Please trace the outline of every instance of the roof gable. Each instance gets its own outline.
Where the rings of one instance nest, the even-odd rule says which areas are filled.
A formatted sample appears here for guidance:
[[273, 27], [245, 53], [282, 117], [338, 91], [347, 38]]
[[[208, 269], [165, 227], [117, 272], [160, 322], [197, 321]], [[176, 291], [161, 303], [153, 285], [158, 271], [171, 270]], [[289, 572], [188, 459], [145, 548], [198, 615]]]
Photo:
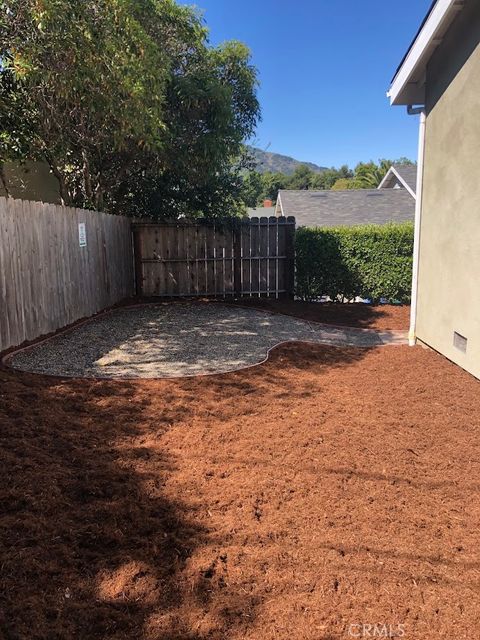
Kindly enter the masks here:
[[394, 164], [390, 168], [378, 187], [378, 189], [389, 189], [394, 188], [399, 182], [402, 187], [408, 190], [412, 197], [416, 197], [417, 165]]

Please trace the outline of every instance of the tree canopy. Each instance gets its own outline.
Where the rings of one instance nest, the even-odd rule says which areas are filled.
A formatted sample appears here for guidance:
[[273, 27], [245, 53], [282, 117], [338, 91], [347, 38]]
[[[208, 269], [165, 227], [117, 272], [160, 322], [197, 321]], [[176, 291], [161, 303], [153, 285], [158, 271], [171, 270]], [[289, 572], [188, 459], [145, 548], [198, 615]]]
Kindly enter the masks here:
[[[279, 190], [284, 189], [307, 190], [330, 190], [363, 189], [376, 188], [380, 183], [392, 164], [405, 164], [410, 165], [415, 164], [406, 158], [401, 158], [397, 160], [380, 159], [377, 163], [373, 161], [358, 163], [352, 171], [346, 164], [338, 168], [333, 167], [321, 172], [315, 172], [307, 165], [299, 165], [291, 176], [283, 174], [265, 172], [261, 174], [254, 172], [247, 173], [244, 177], [243, 186], [243, 198], [247, 206], [254, 206], [260, 203], [266, 198], [276, 201]], [[251, 189], [254, 183], [256, 189]]]
[[90, 2], [72, 2], [68, 0], [2, 0], [0, 18], [0, 161], [35, 159], [46, 161], [59, 182], [64, 203], [124, 213], [174, 216], [180, 213], [215, 215], [238, 202], [242, 182], [239, 174], [246, 163], [242, 142], [253, 134], [259, 115], [259, 106], [256, 96], [256, 74], [247, 48], [239, 42], [228, 42], [218, 47], [211, 47], [200, 15], [190, 8], [176, 4], [175, 0], [97, 0]]

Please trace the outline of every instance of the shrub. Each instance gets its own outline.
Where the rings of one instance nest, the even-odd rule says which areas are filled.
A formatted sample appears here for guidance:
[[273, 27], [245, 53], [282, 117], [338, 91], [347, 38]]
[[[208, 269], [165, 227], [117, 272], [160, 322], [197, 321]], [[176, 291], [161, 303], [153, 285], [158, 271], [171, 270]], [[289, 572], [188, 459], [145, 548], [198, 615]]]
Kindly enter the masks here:
[[350, 227], [324, 228], [301, 228], [296, 231], [295, 241], [296, 259], [296, 294], [303, 299], [310, 300], [326, 295], [333, 300], [342, 299], [351, 299], [358, 296], [377, 302], [383, 298], [391, 302], [395, 301], [405, 303], [410, 301], [413, 246], [413, 223], [393, 223], [384, 225], [370, 225]]

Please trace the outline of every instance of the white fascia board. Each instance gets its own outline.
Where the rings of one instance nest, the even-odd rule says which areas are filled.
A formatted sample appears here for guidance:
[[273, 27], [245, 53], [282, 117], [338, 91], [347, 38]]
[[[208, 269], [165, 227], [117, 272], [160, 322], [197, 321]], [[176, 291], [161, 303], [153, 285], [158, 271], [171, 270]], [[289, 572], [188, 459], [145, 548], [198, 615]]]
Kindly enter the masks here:
[[392, 165], [378, 186], [377, 189], [383, 189], [387, 187], [383, 186], [389, 181], [393, 174], [393, 167]]
[[387, 94], [392, 105], [420, 104], [424, 100], [424, 82], [426, 65], [456, 15], [464, 6], [464, 0], [438, 0], [431, 13], [417, 37], [403, 63], [397, 73]]
[[282, 216], [283, 216], [283, 210], [281, 200], [281, 195], [280, 190], [277, 195], [277, 199], [276, 203], [275, 214], [277, 217]]

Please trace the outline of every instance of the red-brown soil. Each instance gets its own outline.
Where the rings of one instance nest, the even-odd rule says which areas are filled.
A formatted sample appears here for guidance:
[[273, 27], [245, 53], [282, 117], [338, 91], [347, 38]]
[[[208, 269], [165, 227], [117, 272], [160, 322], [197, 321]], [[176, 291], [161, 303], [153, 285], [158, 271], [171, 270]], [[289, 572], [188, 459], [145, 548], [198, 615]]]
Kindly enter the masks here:
[[479, 637], [480, 621], [480, 480], [480, 383], [436, 353], [419, 348], [396, 347], [362, 350], [295, 344], [276, 348], [266, 364], [228, 375], [170, 381], [63, 381], [0, 370], [0, 637], [7, 639], [144, 639], [148, 640], [255, 639], [331, 640], [351, 637], [360, 630], [350, 624], [385, 624], [388, 632], [417, 640]]
[[409, 322], [410, 306], [404, 305], [370, 305], [362, 303], [351, 303], [345, 304], [333, 303], [304, 302], [285, 299], [259, 298], [243, 298], [233, 303], [299, 317], [307, 320], [344, 326], [382, 330], [408, 330]]

